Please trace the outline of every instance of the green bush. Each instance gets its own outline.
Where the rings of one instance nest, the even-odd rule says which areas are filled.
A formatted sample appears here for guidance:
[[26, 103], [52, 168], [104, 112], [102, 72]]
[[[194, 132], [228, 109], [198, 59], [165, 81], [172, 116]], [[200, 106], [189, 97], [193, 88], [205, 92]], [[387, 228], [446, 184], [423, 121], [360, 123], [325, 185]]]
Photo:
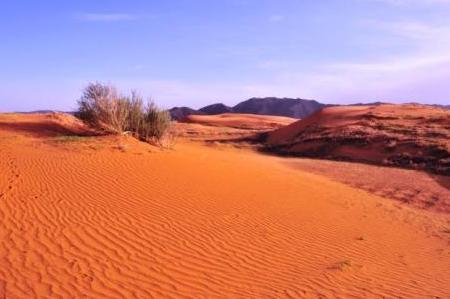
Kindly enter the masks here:
[[84, 90], [82, 96], [78, 101], [78, 109], [76, 116], [84, 121], [93, 128], [115, 134], [121, 134], [124, 132], [131, 132], [135, 137], [149, 142], [153, 140], [160, 141], [171, 126], [171, 118], [168, 111], [160, 109], [151, 101], [146, 104], [140, 95], [133, 91], [130, 96], [124, 96], [120, 94], [114, 86], [97, 83], [90, 83]]

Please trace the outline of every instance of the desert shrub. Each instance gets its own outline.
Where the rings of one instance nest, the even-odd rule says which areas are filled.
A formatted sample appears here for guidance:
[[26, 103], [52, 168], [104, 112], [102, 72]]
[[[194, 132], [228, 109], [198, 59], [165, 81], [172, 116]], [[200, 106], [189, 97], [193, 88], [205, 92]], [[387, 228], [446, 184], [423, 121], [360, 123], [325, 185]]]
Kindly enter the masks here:
[[158, 142], [163, 137], [165, 133], [169, 128], [171, 124], [171, 119], [170, 114], [167, 110], [163, 110], [157, 107], [153, 102], [149, 102], [146, 108], [144, 113], [142, 125], [141, 132], [140, 136], [145, 139], [148, 140], [152, 138], [156, 139]]
[[98, 83], [91, 83], [84, 90], [82, 96], [78, 102], [78, 111], [75, 115], [91, 126], [97, 129], [116, 134], [120, 134], [127, 131], [132, 133], [135, 137], [149, 142], [154, 141], [159, 142], [167, 132], [171, 125], [171, 118], [168, 111], [158, 108], [154, 103], [150, 101], [146, 104], [141, 96], [136, 92], [132, 92], [130, 96], [124, 96], [119, 93], [115, 87]]
[[79, 107], [76, 116], [95, 128], [112, 133], [122, 133], [126, 126], [128, 116], [127, 99], [120, 96], [115, 87], [98, 83], [91, 83], [84, 89], [83, 94], [78, 103]]
[[131, 132], [135, 137], [139, 137], [139, 132], [140, 134], [144, 121], [144, 114], [145, 110], [144, 102], [141, 96], [139, 96], [136, 92], [132, 92], [131, 96], [127, 102], [128, 106], [128, 113], [127, 126], [126, 130]]
[[174, 130], [172, 126], [166, 131], [166, 132], [163, 137], [164, 138], [161, 138], [159, 142], [160, 146], [166, 149], [173, 149], [175, 146], [178, 140], [178, 134], [176, 130]]

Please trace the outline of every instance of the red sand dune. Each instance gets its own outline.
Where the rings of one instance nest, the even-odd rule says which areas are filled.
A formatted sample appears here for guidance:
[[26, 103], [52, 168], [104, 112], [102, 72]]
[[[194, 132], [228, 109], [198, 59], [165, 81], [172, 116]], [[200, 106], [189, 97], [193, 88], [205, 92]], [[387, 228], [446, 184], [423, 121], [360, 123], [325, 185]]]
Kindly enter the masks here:
[[450, 214], [450, 176], [444, 176], [432, 174], [423, 171], [380, 166], [361, 163], [303, 158], [286, 158], [284, 164], [293, 168], [327, 177], [331, 179], [391, 200], [395, 200], [406, 205], [438, 212]]
[[410, 104], [410, 105], [351, 106], [326, 108], [305, 119], [274, 131], [268, 135], [267, 144], [271, 149], [280, 153], [316, 157], [370, 162], [379, 164], [421, 169], [426, 169], [448, 175], [450, 174], [450, 111], [443, 109], [427, 106]]
[[290, 117], [274, 116], [250, 114], [246, 114], [224, 113], [226, 114], [214, 115], [190, 115], [185, 118], [182, 122], [195, 123], [204, 125], [215, 126], [229, 127], [241, 129], [262, 130], [269, 130], [279, 128], [290, 124], [299, 120]]
[[219, 127], [215, 126], [205, 125], [194, 123], [189, 123], [175, 122], [173, 126], [174, 128], [173, 130], [175, 135], [185, 140], [203, 141], [226, 140], [238, 140], [244, 138], [255, 138], [255, 134], [262, 132], [258, 130], [241, 129], [229, 127]]
[[305, 171], [286, 166], [283, 159], [240, 150], [217, 149], [180, 141], [175, 150], [163, 151], [130, 138], [106, 137], [67, 138], [62, 134], [70, 133], [76, 128], [66, 127], [65, 119], [49, 122], [48, 116], [0, 115], [0, 280], [0, 287], [6, 291], [6, 298], [131, 298], [174, 297], [205, 298], [446, 298], [450, 297], [450, 221], [447, 215], [400, 206], [394, 202]]
[[231, 140], [253, 139], [257, 138], [259, 133], [265, 132], [288, 125], [298, 120], [293, 118], [285, 117], [261, 115], [243, 114], [237, 114], [208, 115], [191, 115], [187, 117], [182, 121], [174, 124], [176, 135], [180, 137], [198, 141]]
[[0, 114], [0, 130], [7, 132], [4, 134], [13, 135], [22, 135], [44, 137], [59, 135], [93, 135], [94, 132], [90, 129], [82, 122], [74, 116], [67, 114], [54, 112], [56, 113], [50, 113], [42, 114], [38, 113], [34, 114]]

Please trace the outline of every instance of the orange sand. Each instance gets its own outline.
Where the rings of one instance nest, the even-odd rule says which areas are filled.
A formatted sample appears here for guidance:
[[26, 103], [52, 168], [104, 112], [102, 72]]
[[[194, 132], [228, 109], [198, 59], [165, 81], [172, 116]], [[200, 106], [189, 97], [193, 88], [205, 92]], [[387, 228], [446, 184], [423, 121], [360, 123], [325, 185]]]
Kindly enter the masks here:
[[215, 141], [247, 140], [257, 139], [259, 134], [286, 126], [298, 120], [293, 118], [276, 116], [259, 115], [249, 114], [235, 114], [227, 113], [218, 115], [190, 115], [180, 122], [174, 122], [174, 130], [177, 136], [186, 139], [211, 142]]
[[41, 134], [43, 120], [38, 116], [22, 116], [0, 115], [0, 288], [4, 286], [7, 298], [99, 298], [203, 297], [224, 298], [450, 298], [450, 224], [448, 216], [398, 205], [391, 201], [302, 170], [293, 169], [280, 159], [240, 150], [218, 149], [180, 141], [174, 150], [163, 151], [131, 139], [109, 138], [87, 138], [73, 139], [55, 136], [68, 128], [62, 120], [48, 122]]
[[350, 106], [328, 107], [321, 110], [307, 118], [269, 133], [266, 141], [270, 149], [278, 153], [332, 159], [370, 162], [376, 164], [426, 170], [450, 176], [450, 110], [417, 104], [408, 104], [398, 105], [387, 104], [375, 106]]
[[244, 129], [265, 130], [274, 129], [282, 127], [298, 121], [298, 119], [288, 117], [264, 115], [246, 114], [225, 113], [218, 115], [190, 115], [185, 118], [183, 122], [194, 123], [212, 126], [231, 127], [233, 128]]

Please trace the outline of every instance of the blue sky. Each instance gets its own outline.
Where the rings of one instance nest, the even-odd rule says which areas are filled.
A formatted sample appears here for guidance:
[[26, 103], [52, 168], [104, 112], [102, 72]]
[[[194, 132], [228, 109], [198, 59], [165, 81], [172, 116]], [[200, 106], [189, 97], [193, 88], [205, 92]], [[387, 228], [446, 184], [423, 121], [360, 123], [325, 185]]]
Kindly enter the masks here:
[[114, 84], [124, 91], [135, 89], [164, 107], [179, 105], [198, 107], [215, 102], [224, 102], [231, 105], [254, 96], [272, 96], [309, 98], [328, 103], [349, 103], [365, 101], [417, 102], [450, 104], [450, 0], [226, 0], [116, 1], [112, 0], [46, 1], [2, 1], [0, 9], [0, 111], [22, 111], [40, 109], [70, 110], [75, 108], [83, 87], [90, 81], [100, 81]]

